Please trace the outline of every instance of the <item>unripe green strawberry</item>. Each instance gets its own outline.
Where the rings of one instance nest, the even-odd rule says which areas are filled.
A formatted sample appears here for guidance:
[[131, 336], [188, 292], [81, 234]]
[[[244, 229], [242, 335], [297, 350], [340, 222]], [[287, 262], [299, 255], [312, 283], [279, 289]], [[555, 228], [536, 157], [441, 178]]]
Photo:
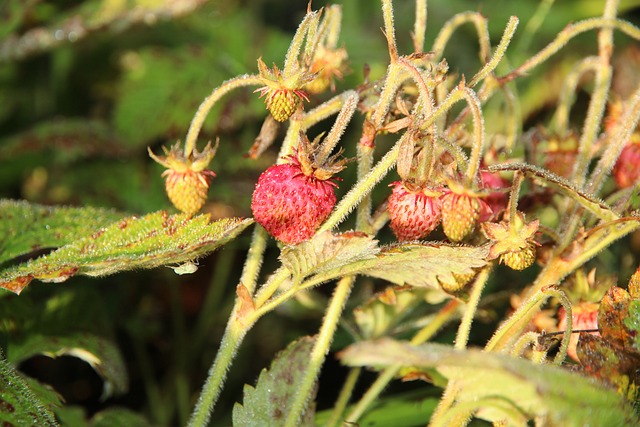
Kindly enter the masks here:
[[536, 258], [536, 246], [533, 244], [529, 244], [523, 249], [517, 251], [507, 252], [500, 255], [499, 260], [502, 263], [513, 269], [518, 271], [523, 270], [527, 268], [533, 264]]
[[394, 188], [388, 202], [388, 209], [391, 228], [399, 241], [415, 240], [424, 238], [437, 227], [441, 220], [441, 203], [439, 197], [442, 193], [436, 189], [431, 189], [427, 187], [413, 189], [410, 185], [398, 181], [389, 185]]
[[161, 175], [165, 177], [165, 187], [167, 195], [176, 208], [190, 215], [197, 213], [205, 203], [210, 182], [217, 175], [212, 171], [206, 169], [213, 158], [217, 149], [217, 141], [216, 146], [212, 147], [210, 142], [201, 153], [194, 149], [189, 155], [180, 148], [180, 143], [175, 144], [170, 150], [163, 147], [166, 156], [158, 157], [149, 149], [150, 157], [168, 169]]
[[472, 197], [466, 194], [460, 194], [449, 192], [442, 196], [442, 221], [443, 229], [446, 235], [451, 241], [456, 242], [460, 241], [473, 231], [480, 216], [480, 204], [477, 198]]
[[459, 274], [453, 273], [453, 281], [449, 282], [443, 280], [439, 280], [440, 285], [444, 291], [449, 293], [454, 294], [460, 291], [476, 276], [476, 272], [472, 272], [467, 274]]
[[516, 270], [522, 270], [532, 265], [536, 258], [536, 246], [540, 245], [534, 240], [535, 234], [539, 227], [539, 219], [526, 223], [524, 216], [521, 212], [516, 212], [512, 218], [505, 218], [501, 223], [494, 223], [486, 222], [482, 223], [482, 230], [487, 238], [493, 241], [489, 255], [489, 259], [499, 258], [499, 261]]
[[176, 208], [188, 214], [194, 214], [198, 212], [206, 202], [209, 185], [216, 173], [209, 170], [198, 172], [191, 171], [179, 172], [172, 170], [166, 170], [163, 174], [166, 178], [165, 185], [166, 191], [169, 198]]
[[274, 119], [280, 122], [286, 121], [295, 111], [301, 100], [310, 101], [302, 87], [314, 78], [315, 74], [309, 72], [305, 69], [294, 69], [289, 75], [285, 75], [274, 65], [273, 70], [268, 69], [265, 63], [259, 58], [258, 65], [260, 72], [260, 77], [266, 86], [258, 88], [255, 92], [259, 92], [261, 99], [263, 96], [267, 108], [270, 112]]
[[630, 141], [624, 147], [613, 169], [613, 176], [619, 188], [626, 188], [631, 187], [638, 183], [640, 179], [640, 133], [636, 132], [632, 136]]

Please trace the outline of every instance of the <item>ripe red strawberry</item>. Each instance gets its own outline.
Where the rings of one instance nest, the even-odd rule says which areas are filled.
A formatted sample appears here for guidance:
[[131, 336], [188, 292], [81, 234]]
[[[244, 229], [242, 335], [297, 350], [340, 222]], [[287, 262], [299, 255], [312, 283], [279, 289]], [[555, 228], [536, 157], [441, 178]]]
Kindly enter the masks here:
[[344, 168], [345, 161], [334, 162], [337, 156], [324, 160], [316, 161], [312, 146], [304, 135], [300, 142], [300, 146], [294, 155], [288, 157], [290, 163], [271, 166], [260, 176], [252, 198], [252, 210], [255, 220], [277, 239], [286, 244], [296, 244], [311, 238], [319, 226], [329, 215], [336, 203], [335, 189], [337, 186], [331, 176]]
[[420, 239], [425, 237], [438, 226], [441, 220], [441, 203], [439, 197], [442, 193], [436, 189], [431, 189], [427, 187], [413, 189], [413, 187], [398, 180], [390, 185], [393, 189], [388, 202], [388, 210], [390, 217], [390, 224], [393, 231], [399, 241], [415, 240]]
[[627, 188], [635, 185], [640, 179], [640, 133], [636, 132], [632, 136], [630, 141], [624, 147], [613, 169], [613, 176], [619, 188]]

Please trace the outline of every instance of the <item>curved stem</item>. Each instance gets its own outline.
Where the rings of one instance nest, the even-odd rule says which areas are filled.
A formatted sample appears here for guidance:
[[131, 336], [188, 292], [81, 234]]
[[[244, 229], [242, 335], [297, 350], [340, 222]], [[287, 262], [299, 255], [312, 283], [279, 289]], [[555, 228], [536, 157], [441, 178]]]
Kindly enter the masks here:
[[463, 87], [462, 92], [465, 99], [472, 113], [474, 129], [474, 138], [467, 171], [466, 177], [469, 184], [474, 183], [479, 167], [485, 144], [485, 136], [484, 119], [482, 115], [480, 101], [474, 91], [467, 87]]
[[393, 18], [393, 6], [391, 0], [382, 0], [382, 11], [383, 15], [385, 36], [386, 36], [391, 63], [393, 63], [397, 60], [398, 56], [395, 35], [395, 28]]
[[[582, 189], [586, 177], [588, 166], [592, 158], [592, 148], [598, 137], [601, 121], [606, 107], [607, 97], [611, 85], [612, 73], [611, 56], [613, 52], [613, 28], [602, 28], [598, 33], [598, 55], [599, 63], [596, 69], [595, 83], [579, 143], [578, 154], [571, 177], [576, 186]], [[620, 0], [606, 0], [603, 19], [615, 19]]]
[[328, 159], [336, 145], [338, 144], [356, 109], [359, 101], [359, 96], [357, 92], [353, 90], [349, 90], [342, 94], [344, 100], [340, 112], [337, 117], [336, 120], [329, 133], [322, 143], [322, 147], [316, 158], [316, 161], [321, 164]]
[[558, 101], [558, 106], [556, 110], [554, 119], [555, 127], [560, 135], [567, 135], [569, 126], [569, 117], [570, 109], [575, 99], [575, 94], [578, 85], [583, 76], [588, 72], [597, 70], [599, 65], [599, 61], [597, 57], [590, 56], [578, 62], [574, 67], [567, 75], [564, 81], [563, 86]]
[[479, 12], [463, 12], [454, 16], [443, 25], [434, 42], [431, 50], [435, 53], [434, 62], [436, 62], [442, 58], [445, 48], [455, 31], [461, 26], [470, 22], [474, 24], [477, 31], [480, 49], [479, 54], [482, 64], [486, 64], [489, 61], [491, 49], [489, 39], [490, 41], [487, 25], [487, 20]]
[[516, 342], [513, 346], [511, 353], [511, 357], [519, 357], [526, 348], [531, 345], [537, 345], [538, 340], [540, 336], [540, 333], [531, 331], [522, 335]]
[[231, 79], [224, 82], [218, 87], [202, 102], [192, 120], [186, 137], [185, 146], [185, 156], [190, 157], [196, 145], [198, 135], [207, 116], [214, 104], [223, 96], [232, 90], [242, 87], [259, 85], [263, 83], [259, 75], [243, 75]]
[[482, 68], [471, 80], [468, 85], [469, 87], [473, 87], [490, 74], [497, 66], [504, 56], [505, 52], [511, 41], [518, 25], [519, 20], [516, 16], [511, 16], [506, 27], [502, 37], [490, 61], [485, 64]]
[[474, 281], [472, 290], [466, 305], [466, 309], [462, 318], [455, 340], [454, 348], [459, 349], [464, 349], [467, 345], [472, 323], [476, 313], [478, 304], [483, 291], [488, 279], [491, 268], [491, 264], [481, 270]]
[[[317, 28], [319, 17], [317, 12], [309, 11], [305, 16], [303, 20], [298, 27], [291, 42], [286, 55], [284, 64], [283, 73], [286, 76], [291, 75], [299, 65], [298, 64], [298, 59], [303, 42], [308, 32], [310, 27], [314, 26]], [[308, 47], [312, 44], [308, 41], [307, 46]], [[305, 52], [308, 54], [311, 52]]]
[[414, 48], [414, 52], [419, 53], [423, 52], [424, 46], [425, 35], [427, 24], [427, 0], [416, 0], [416, 16], [414, 24], [414, 28], [412, 36]]
[[517, 68], [505, 75], [499, 78], [502, 83], [507, 82], [527, 73], [551, 57], [566, 45], [566, 43], [579, 34], [595, 29], [604, 28], [615, 28], [623, 32], [636, 40], [640, 40], [640, 29], [629, 22], [617, 19], [594, 18], [580, 21], [565, 27], [552, 42]]
[[356, 368], [351, 368], [348, 375], [343, 384], [342, 388], [334, 406], [331, 416], [325, 425], [325, 427], [336, 427], [340, 422], [341, 417], [351, 397], [356, 384], [362, 370], [361, 366]]
[[284, 427], [293, 427], [298, 426], [299, 420], [304, 410], [309, 399], [311, 390], [316, 382], [319, 373], [328, 352], [344, 307], [352, 289], [352, 286], [355, 280], [355, 276], [349, 276], [341, 279], [338, 283], [328, 307], [327, 311], [311, 354], [308, 364], [303, 377], [297, 388], [295, 397], [291, 405], [291, 409], [287, 416]]

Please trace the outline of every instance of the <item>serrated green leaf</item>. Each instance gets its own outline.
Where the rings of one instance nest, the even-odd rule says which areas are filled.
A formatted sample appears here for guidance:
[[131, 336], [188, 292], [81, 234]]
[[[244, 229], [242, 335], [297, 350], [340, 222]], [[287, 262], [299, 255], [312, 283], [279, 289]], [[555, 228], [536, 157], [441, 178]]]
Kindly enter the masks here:
[[364, 366], [385, 367], [399, 364], [407, 366], [429, 369], [434, 368], [450, 380], [456, 381], [457, 390], [456, 403], [473, 405], [480, 400], [500, 402], [500, 407], [487, 404], [481, 407], [478, 416], [491, 421], [506, 420], [513, 422], [521, 422], [523, 417], [530, 419], [540, 417], [548, 421], [550, 425], [577, 426], [591, 425], [608, 426], [639, 425], [640, 421], [631, 406], [613, 391], [597, 384], [579, 375], [554, 366], [535, 364], [526, 360], [478, 350], [456, 350], [449, 346], [436, 344], [413, 345], [389, 339], [358, 343], [344, 350], [340, 356], [343, 362], [350, 366]]
[[103, 397], [108, 397], [114, 394], [122, 394], [128, 390], [128, 378], [123, 358], [117, 346], [110, 340], [98, 336], [85, 333], [77, 333], [64, 336], [40, 335], [32, 333], [22, 342], [10, 345], [7, 350], [7, 359], [17, 365], [22, 361], [36, 355], [44, 355], [54, 358], [62, 356], [70, 356], [79, 358], [89, 364], [104, 380]]
[[604, 221], [614, 221], [620, 218], [605, 202], [596, 198], [595, 196], [588, 194], [577, 188], [569, 181], [544, 169], [539, 168], [528, 164], [505, 164], [501, 165], [495, 165], [488, 168], [491, 172], [510, 171], [521, 171], [527, 176], [538, 180], [547, 185], [551, 185], [562, 194], [564, 194], [578, 203], [585, 209]]
[[372, 259], [380, 251], [377, 245], [377, 240], [363, 233], [347, 233], [334, 235], [330, 232], [325, 232], [317, 235], [312, 239], [295, 246], [285, 248], [280, 255], [281, 262], [293, 275], [294, 281], [299, 282], [309, 275], [321, 273], [363, 260]]
[[485, 266], [489, 250], [487, 245], [478, 247], [455, 245], [440, 243], [413, 243], [387, 247], [383, 249], [374, 262], [369, 262], [371, 266], [367, 266], [359, 273], [366, 275], [383, 279], [399, 285], [407, 285], [419, 287], [427, 287], [440, 289], [439, 282], [453, 283], [456, 279], [453, 275], [465, 275], [473, 273], [473, 269]]
[[0, 421], [2, 425], [13, 426], [28, 426], [35, 425], [45, 427], [58, 426], [51, 408], [61, 404], [59, 397], [49, 389], [41, 385], [33, 386], [31, 381], [17, 373], [11, 364], [0, 355]]
[[82, 208], [68, 207], [50, 207], [26, 202], [2, 199], [0, 203], [0, 264], [21, 255], [45, 248], [56, 248], [88, 235], [124, 217], [126, 215], [112, 210], [86, 207]]
[[250, 219], [226, 218], [210, 223], [210, 216], [206, 214], [191, 217], [185, 214], [169, 215], [162, 210], [142, 217], [127, 217], [91, 235], [77, 240], [47, 255], [7, 269], [0, 273], [0, 287], [19, 293], [34, 279], [51, 282], [61, 282], [76, 274], [83, 274], [91, 276], [103, 276], [121, 271], [142, 268], [152, 268], [168, 264], [180, 264], [204, 255], [231, 240], [254, 221]]
[[[309, 355], [313, 347], [314, 339], [309, 337], [305, 337], [292, 343], [274, 359], [269, 369], [261, 372], [255, 388], [248, 385], [244, 386], [243, 404], [236, 403], [233, 409], [233, 425], [238, 427], [247, 426], [281, 426], [284, 422], [298, 389], [299, 383], [307, 367]], [[315, 410], [312, 398], [300, 420], [300, 424], [305, 426], [312, 425]]]

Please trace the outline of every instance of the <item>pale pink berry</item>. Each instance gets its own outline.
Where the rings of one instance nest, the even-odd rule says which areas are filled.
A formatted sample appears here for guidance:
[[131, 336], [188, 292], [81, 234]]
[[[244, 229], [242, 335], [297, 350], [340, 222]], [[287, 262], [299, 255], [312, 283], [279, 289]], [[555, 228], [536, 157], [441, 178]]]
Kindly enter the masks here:
[[415, 240], [424, 238], [437, 227], [440, 222], [442, 217], [441, 212], [440, 191], [426, 187], [413, 189], [409, 187], [400, 180], [391, 184], [392, 192], [388, 202], [388, 210], [390, 217], [390, 222], [391, 228], [399, 241]]

